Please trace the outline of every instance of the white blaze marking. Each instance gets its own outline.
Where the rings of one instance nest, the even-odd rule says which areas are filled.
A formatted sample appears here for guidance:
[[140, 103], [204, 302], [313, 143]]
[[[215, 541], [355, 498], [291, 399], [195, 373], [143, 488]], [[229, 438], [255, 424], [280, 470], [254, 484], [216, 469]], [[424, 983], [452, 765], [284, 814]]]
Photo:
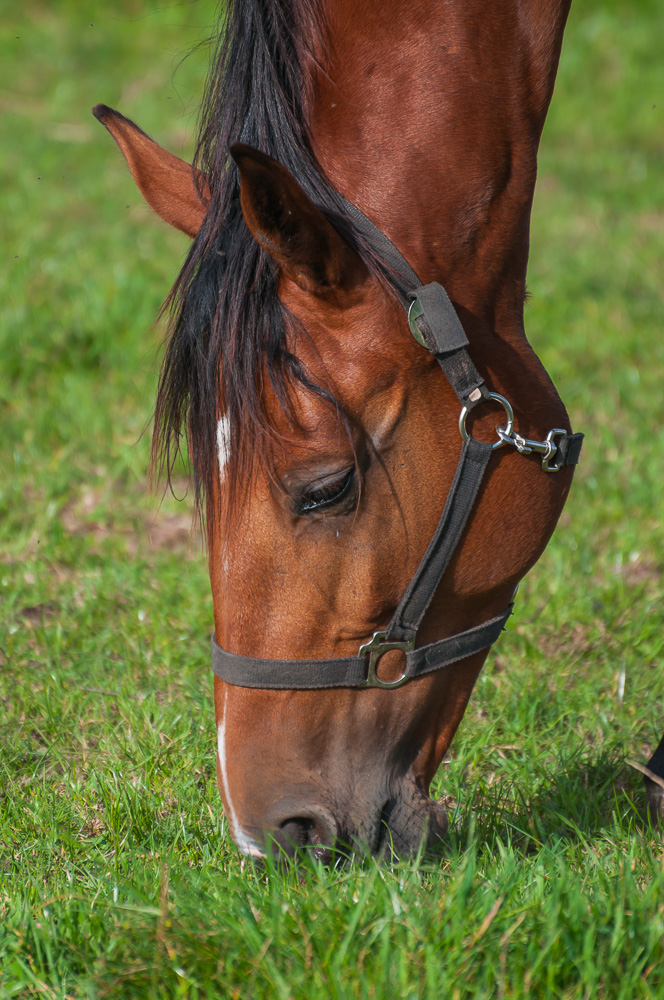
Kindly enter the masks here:
[[258, 857], [264, 856], [258, 845], [245, 833], [240, 824], [230, 796], [228, 777], [227, 772], [225, 739], [226, 729], [226, 710], [227, 690], [224, 695], [223, 717], [218, 729], [218, 751], [221, 775], [225, 800], [228, 806], [228, 817], [232, 835], [235, 842], [243, 854]]
[[230, 425], [227, 415], [218, 420], [217, 429], [217, 447], [220, 482], [223, 481], [225, 473], [225, 466], [228, 458], [230, 442], [229, 436], [230, 432]]

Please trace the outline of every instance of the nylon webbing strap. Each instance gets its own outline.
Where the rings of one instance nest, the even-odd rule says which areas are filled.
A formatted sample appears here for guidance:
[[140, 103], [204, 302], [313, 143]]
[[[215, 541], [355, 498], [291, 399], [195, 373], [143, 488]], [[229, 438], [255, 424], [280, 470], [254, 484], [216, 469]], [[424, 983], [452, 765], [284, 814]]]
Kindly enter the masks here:
[[459, 542], [482, 482], [492, 450], [492, 444], [471, 439], [464, 443], [454, 479], [435, 533], [415, 573], [398, 606], [387, 630], [386, 641], [403, 641], [414, 638], [428, 608], [437, 587]]
[[[239, 687], [288, 690], [305, 690], [344, 687], [367, 687], [367, 658], [363, 656], [317, 660], [272, 660], [233, 654], [220, 647], [212, 635], [212, 668], [214, 673], [226, 682]], [[513, 608], [511, 603], [505, 612], [478, 626], [406, 653], [405, 679], [413, 679], [438, 670], [487, 648], [494, 643], [504, 628]]]
[[350, 218], [354, 225], [385, 263], [385, 273], [397, 292], [404, 308], [408, 310], [412, 297], [410, 293], [422, 284], [415, 272], [397, 248], [381, 230], [351, 202], [339, 195], [340, 209]]
[[419, 305], [418, 316], [413, 321], [419, 334], [418, 339], [437, 359], [460, 402], [470, 410], [489, 395], [483, 379], [467, 353], [468, 339], [456, 312], [443, 286], [436, 281], [423, 286], [418, 276], [400, 252], [382, 231], [352, 203], [340, 196], [340, 204], [357, 229], [386, 263], [385, 273], [407, 311], [416, 299]]
[[457, 314], [443, 286], [437, 282], [432, 282], [427, 285], [416, 287], [411, 294], [411, 298], [416, 298], [423, 313], [415, 322], [424, 344], [432, 354], [446, 354], [467, 347], [469, 343]]
[[577, 432], [572, 434], [562, 436], [557, 443], [557, 451], [554, 460], [561, 467], [576, 465], [579, 461], [581, 449], [584, 437], [583, 433]]

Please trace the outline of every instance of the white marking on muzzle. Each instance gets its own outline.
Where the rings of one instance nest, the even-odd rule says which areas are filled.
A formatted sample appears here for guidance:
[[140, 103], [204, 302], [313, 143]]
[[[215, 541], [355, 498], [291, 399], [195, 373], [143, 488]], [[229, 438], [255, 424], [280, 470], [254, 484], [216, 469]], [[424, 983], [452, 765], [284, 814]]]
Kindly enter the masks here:
[[228, 806], [228, 816], [231, 833], [236, 844], [243, 854], [263, 858], [264, 854], [254, 840], [245, 833], [240, 824], [232, 802], [230, 794], [227, 770], [225, 737], [226, 731], [226, 710], [227, 690], [224, 694], [223, 716], [218, 728], [218, 750], [220, 769], [225, 800]]
[[223, 482], [225, 474], [225, 466], [228, 460], [230, 445], [230, 424], [227, 416], [224, 416], [218, 420], [217, 429], [217, 450], [220, 482]]

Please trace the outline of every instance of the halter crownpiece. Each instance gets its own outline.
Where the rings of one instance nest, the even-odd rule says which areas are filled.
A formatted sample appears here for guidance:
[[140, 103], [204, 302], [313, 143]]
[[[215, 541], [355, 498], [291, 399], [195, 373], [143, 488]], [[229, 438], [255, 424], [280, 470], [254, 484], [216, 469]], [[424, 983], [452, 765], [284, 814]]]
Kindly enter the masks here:
[[[543, 470], [552, 473], [578, 462], [584, 434], [568, 434], [564, 429], [553, 428], [543, 442], [524, 438], [513, 430], [514, 416], [510, 402], [499, 394], [490, 392], [467, 352], [468, 339], [444, 287], [435, 281], [423, 286], [408, 262], [380, 229], [354, 205], [339, 196], [341, 208], [385, 263], [386, 273], [408, 315], [409, 326], [417, 342], [434, 355], [462, 406], [458, 424], [463, 442], [457, 468], [436, 531], [387, 628], [374, 633], [372, 639], [361, 645], [357, 656], [316, 660], [274, 660], [234, 654], [222, 649], [212, 635], [212, 669], [216, 675], [229, 684], [250, 688], [301, 690], [339, 687], [392, 689], [486, 649], [498, 638], [514, 608], [512, 602], [501, 614], [480, 625], [415, 649], [417, 631], [457, 546], [473, 506], [493, 451], [509, 444], [522, 454], [541, 453]], [[505, 408], [506, 426], [497, 428], [498, 441], [485, 443], [472, 438], [465, 426], [468, 414], [480, 403], [493, 400]], [[402, 675], [394, 681], [383, 681], [376, 672], [381, 657], [394, 649], [405, 653], [405, 665]]]

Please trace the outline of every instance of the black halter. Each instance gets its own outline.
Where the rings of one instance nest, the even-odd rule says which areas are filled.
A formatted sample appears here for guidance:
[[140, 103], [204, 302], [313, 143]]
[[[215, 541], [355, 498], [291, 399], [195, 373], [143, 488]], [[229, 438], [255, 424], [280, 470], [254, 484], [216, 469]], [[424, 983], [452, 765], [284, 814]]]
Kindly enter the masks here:
[[[468, 354], [466, 334], [444, 288], [436, 282], [423, 286], [414, 271], [390, 240], [356, 206], [342, 198], [341, 205], [358, 230], [385, 262], [390, 281], [408, 314], [409, 326], [416, 340], [434, 355], [462, 405], [459, 423], [463, 444], [454, 479], [435, 533], [387, 628], [378, 632], [358, 650], [358, 656], [317, 660], [273, 660], [233, 654], [221, 648], [212, 635], [212, 670], [227, 683], [243, 687], [267, 689], [315, 689], [343, 687], [391, 689], [488, 648], [499, 636], [513, 610], [512, 603], [499, 615], [483, 624], [415, 649], [417, 631], [459, 541], [474, 503], [493, 450], [509, 443], [522, 453], [540, 452], [544, 471], [553, 472], [578, 462], [583, 436], [554, 427], [544, 442], [525, 439], [513, 431], [513, 411], [505, 398], [489, 391]], [[473, 439], [466, 430], [467, 414], [486, 400], [494, 400], [504, 407], [507, 419], [505, 427], [497, 428], [498, 442], [486, 443]], [[377, 674], [378, 663], [384, 654], [395, 649], [405, 653], [405, 669], [395, 681], [382, 681]]]

